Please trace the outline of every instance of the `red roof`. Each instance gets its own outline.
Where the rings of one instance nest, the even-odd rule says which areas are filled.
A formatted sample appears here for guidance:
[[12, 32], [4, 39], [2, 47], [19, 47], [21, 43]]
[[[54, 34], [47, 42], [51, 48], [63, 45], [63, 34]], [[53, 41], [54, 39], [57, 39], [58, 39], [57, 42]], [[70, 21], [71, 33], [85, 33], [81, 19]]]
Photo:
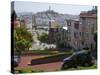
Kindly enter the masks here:
[[86, 13], [82, 13], [81, 12], [80, 17], [85, 17], [92, 18], [96, 18], [97, 16], [97, 14], [92, 14]]

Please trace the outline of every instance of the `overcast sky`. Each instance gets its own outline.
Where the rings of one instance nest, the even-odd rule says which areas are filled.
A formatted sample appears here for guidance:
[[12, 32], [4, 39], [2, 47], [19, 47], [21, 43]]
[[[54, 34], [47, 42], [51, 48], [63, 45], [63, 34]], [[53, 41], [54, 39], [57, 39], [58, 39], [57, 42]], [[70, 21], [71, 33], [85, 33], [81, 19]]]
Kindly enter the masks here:
[[14, 6], [15, 10], [17, 13], [22, 12], [30, 12], [37, 13], [35, 12], [45, 11], [49, 9], [50, 6], [51, 10], [53, 10], [59, 13], [70, 14], [76, 15], [80, 14], [81, 11], [87, 11], [92, 9], [94, 7], [92, 6], [88, 5], [90, 6], [86, 5], [75, 5], [65, 4], [61, 4], [47, 3], [41, 3], [31, 2], [19, 1], [15, 1], [15, 5]]

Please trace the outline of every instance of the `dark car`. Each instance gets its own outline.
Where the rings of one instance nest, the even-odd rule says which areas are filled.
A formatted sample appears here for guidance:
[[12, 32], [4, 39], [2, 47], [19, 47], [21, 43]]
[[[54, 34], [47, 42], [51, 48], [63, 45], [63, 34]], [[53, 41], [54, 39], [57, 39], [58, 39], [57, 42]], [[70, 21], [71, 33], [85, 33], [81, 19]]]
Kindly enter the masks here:
[[64, 63], [62, 65], [61, 69], [75, 68], [77, 68], [79, 66], [92, 66], [94, 64], [93, 59], [91, 55], [90, 51], [82, 50], [83, 51], [79, 51], [74, 53], [70, 56], [64, 59], [63, 61]]

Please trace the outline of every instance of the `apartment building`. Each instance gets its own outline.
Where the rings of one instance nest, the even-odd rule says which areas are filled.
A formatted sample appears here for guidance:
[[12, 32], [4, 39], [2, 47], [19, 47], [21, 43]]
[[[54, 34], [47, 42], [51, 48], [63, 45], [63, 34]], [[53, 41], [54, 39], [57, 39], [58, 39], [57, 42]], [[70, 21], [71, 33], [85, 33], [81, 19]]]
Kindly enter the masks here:
[[[95, 32], [97, 32], [97, 17], [96, 13], [90, 13], [86, 12], [84, 13], [80, 13], [79, 17], [80, 16], [81, 17], [77, 20], [66, 20], [65, 23], [66, 21], [65, 25], [67, 28], [66, 34], [67, 32], [66, 36], [67, 35], [64, 39], [63, 37], [63, 39], [62, 43], [63, 41], [66, 45], [70, 45], [73, 49], [79, 50], [83, 48], [87, 48], [94, 49], [95, 48], [94, 33]], [[64, 32], [62, 34], [62, 36], [65, 36], [65, 34], [63, 34]], [[64, 41], [65, 38], [67, 41]]]
[[80, 34], [81, 40], [80, 40], [83, 47], [87, 47], [91, 49], [94, 49], [95, 47], [94, 34], [94, 32], [97, 32], [97, 12], [94, 12], [97, 10], [92, 9], [91, 11], [85, 12], [80, 13], [80, 20], [81, 24], [80, 27], [81, 25], [80, 30]]
[[59, 48], [64, 48], [62, 49], [66, 48], [71, 47], [74, 49], [80, 49], [81, 47], [80, 43], [80, 39], [78, 38], [80, 38], [79, 34], [81, 33], [79, 33], [80, 27], [80, 21], [77, 19], [73, 19], [75, 20], [65, 20], [65, 24], [63, 26], [59, 26], [57, 23], [58, 22], [52, 21], [50, 21], [49, 28], [49, 39], [50, 43], [52, 43], [57, 44], [55, 45]]
[[66, 19], [63, 26], [58, 26], [60, 25], [56, 24], [56, 22], [52, 21], [50, 21], [49, 28], [50, 28], [49, 31], [49, 38], [51, 39], [49, 39], [51, 43], [55, 43], [59, 49], [60, 46], [60, 48], [64, 48], [71, 47], [75, 50], [80, 50], [84, 48], [88, 48], [93, 50], [95, 48], [95, 44], [96, 44], [94, 40], [94, 32], [97, 32], [97, 13], [95, 11], [97, 10], [92, 9], [92, 10], [80, 13], [79, 18], [80, 19]]
[[65, 23], [66, 28], [67, 26], [67, 30], [66, 34], [67, 32], [67, 37], [64, 37], [68, 39], [66, 39], [67, 41], [66, 45], [67, 43], [67, 45], [72, 47], [72, 48], [77, 50], [80, 49], [81, 49], [80, 38], [79, 34], [80, 30], [79, 32], [80, 28], [80, 23], [79, 19], [72, 19], [74, 20], [70, 19], [72, 20], [66, 20]]

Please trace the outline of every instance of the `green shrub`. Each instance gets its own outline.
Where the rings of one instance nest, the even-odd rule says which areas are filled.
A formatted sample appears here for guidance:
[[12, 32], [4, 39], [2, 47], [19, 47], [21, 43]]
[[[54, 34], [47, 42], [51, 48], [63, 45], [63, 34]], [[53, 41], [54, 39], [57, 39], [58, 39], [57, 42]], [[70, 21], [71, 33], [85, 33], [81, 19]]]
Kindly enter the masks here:
[[39, 70], [38, 68], [38, 70], [34, 70], [33, 68], [28, 67], [26, 68], [17, 68], [15, 69], [15, 73], [18, 73], [16, 74], [21, 73], [28, 73], [41, 72], [45, 72], [43, 70]]

